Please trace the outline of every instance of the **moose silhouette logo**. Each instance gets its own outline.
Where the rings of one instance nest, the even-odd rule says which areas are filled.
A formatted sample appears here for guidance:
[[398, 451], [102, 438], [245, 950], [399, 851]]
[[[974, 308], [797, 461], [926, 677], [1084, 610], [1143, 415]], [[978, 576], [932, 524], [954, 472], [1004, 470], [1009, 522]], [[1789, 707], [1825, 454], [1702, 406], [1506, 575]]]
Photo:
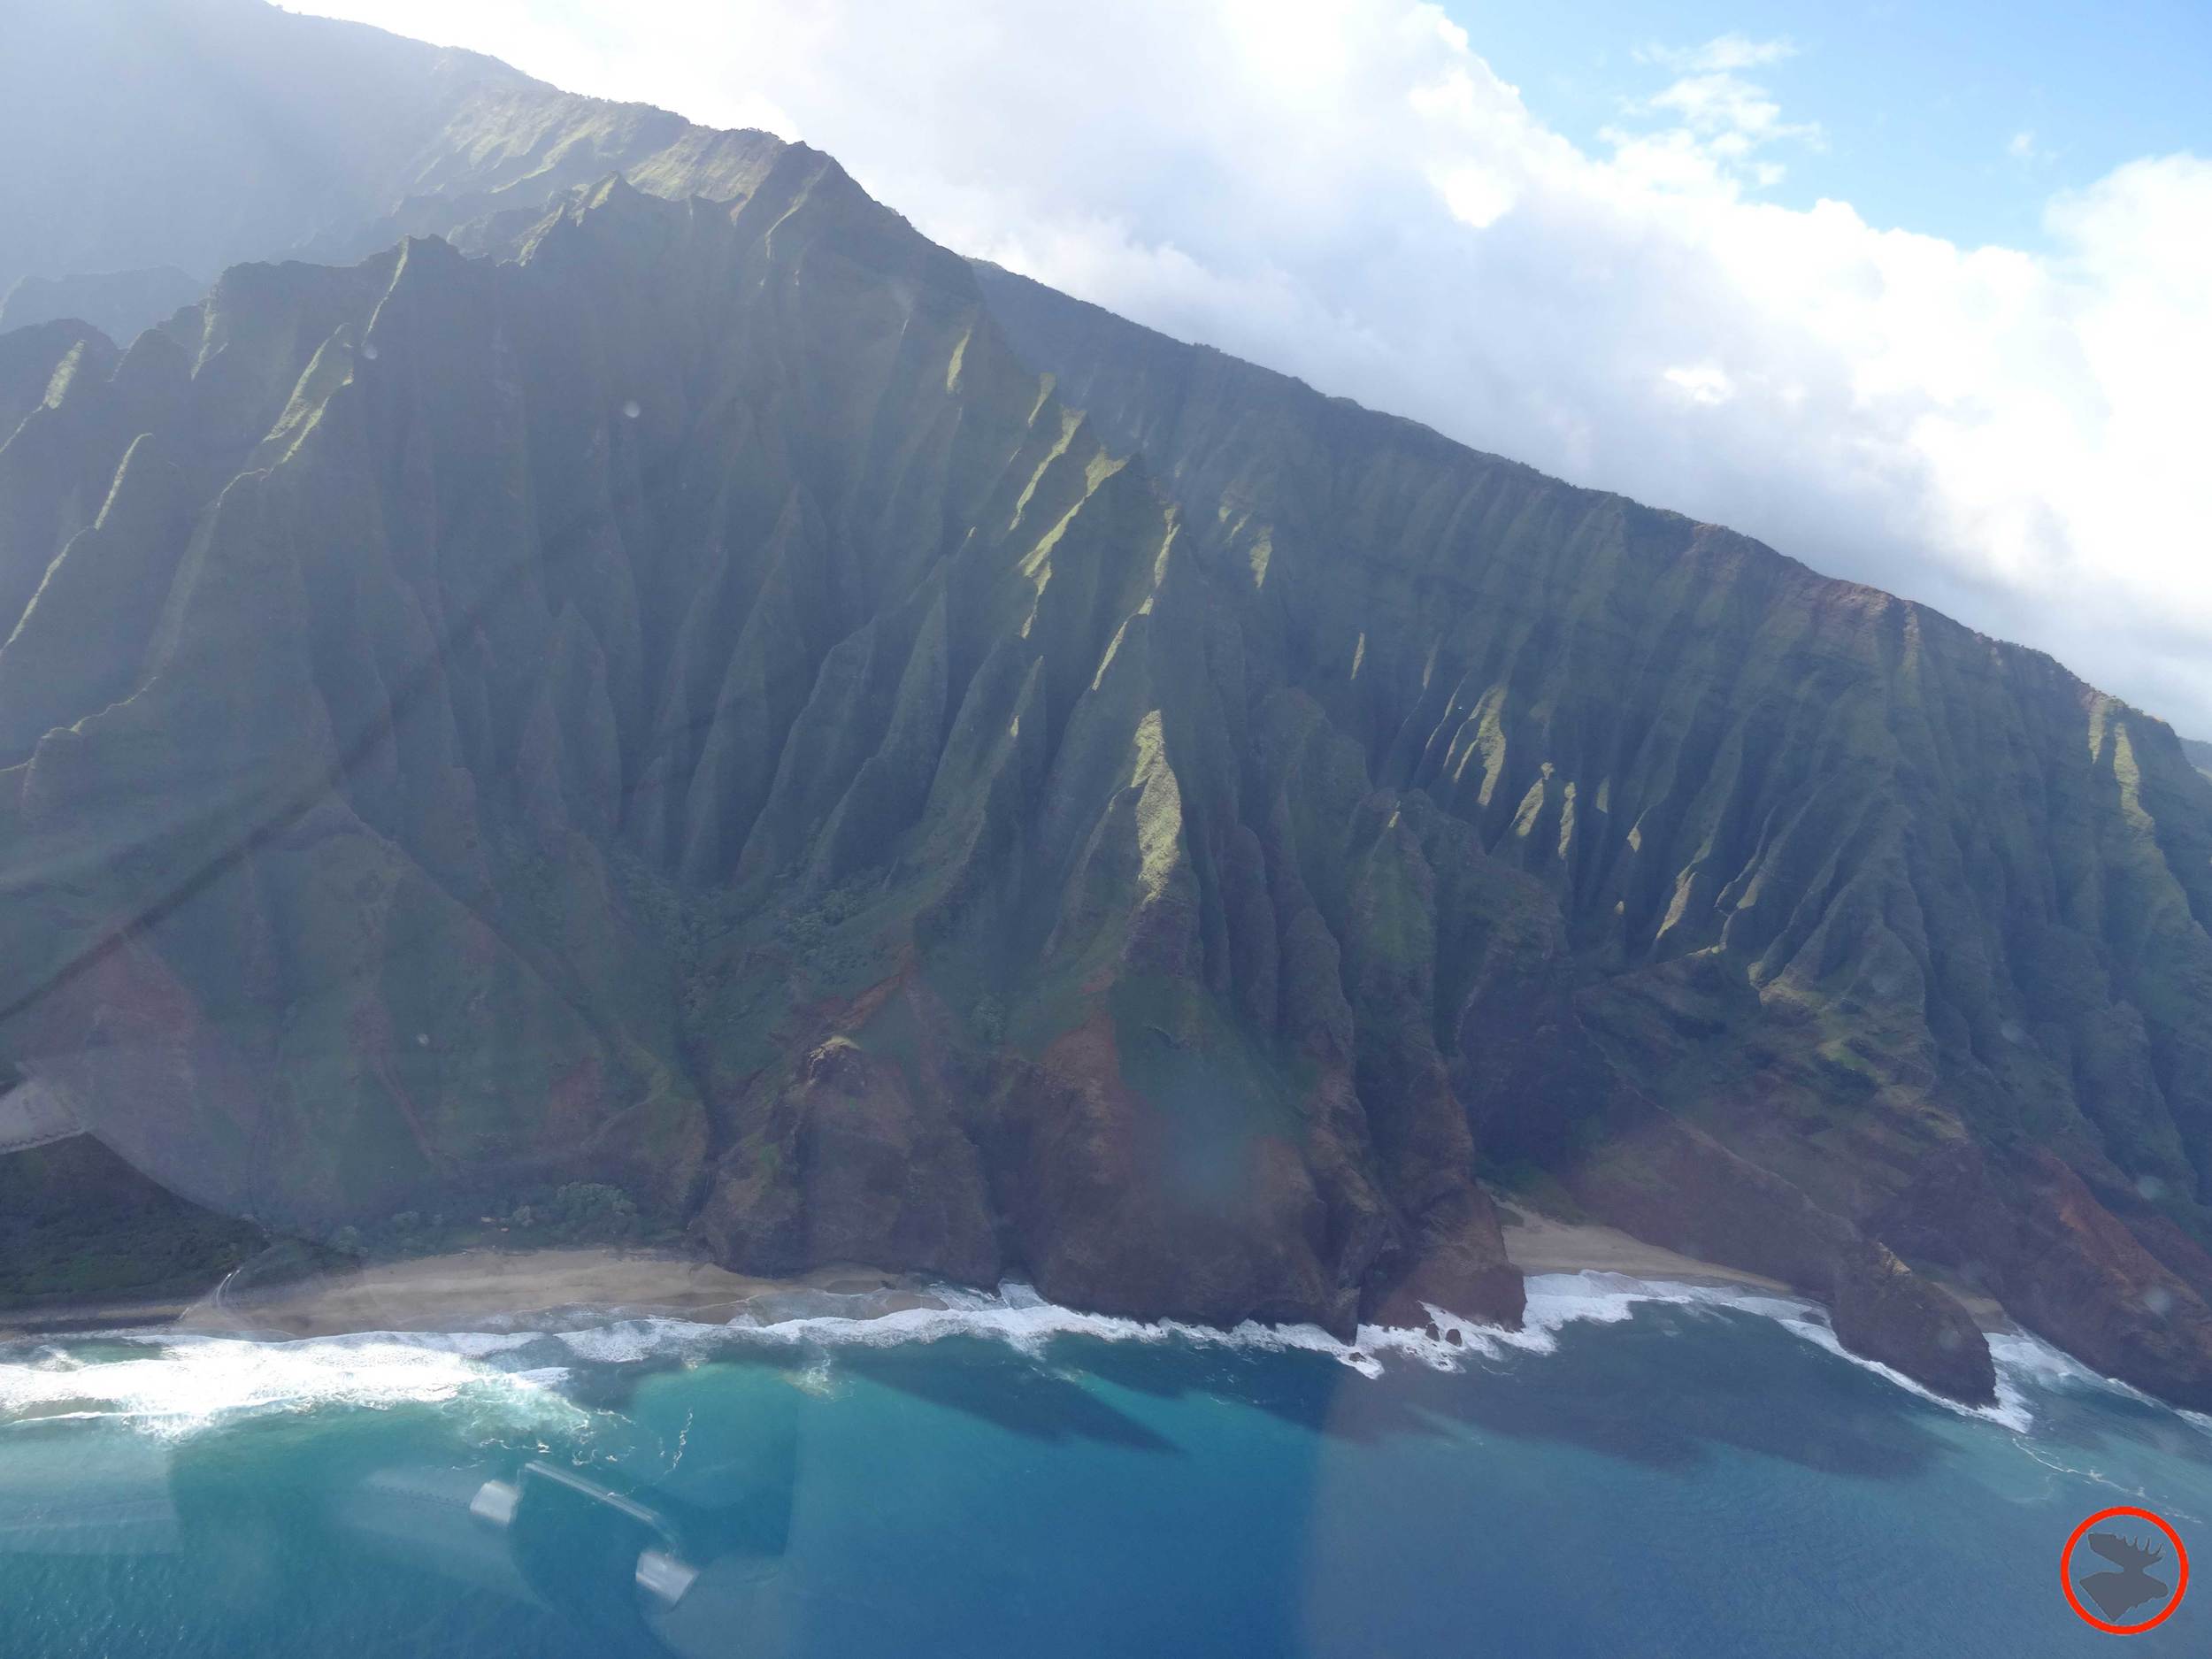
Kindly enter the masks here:
[[2107, 1632], [2127, 1634], [2147, 1630], [2166, 1619], [2179, 1604], [2187, 1584], [2188, 1559], [2177, 1532], [2160, 1517], [2147, 1509], [2121, 1505], [2090, 1516], [2073, 1531], [2062, 1555], [2062, 1578], [2068, 1603], [2083, 1620]]

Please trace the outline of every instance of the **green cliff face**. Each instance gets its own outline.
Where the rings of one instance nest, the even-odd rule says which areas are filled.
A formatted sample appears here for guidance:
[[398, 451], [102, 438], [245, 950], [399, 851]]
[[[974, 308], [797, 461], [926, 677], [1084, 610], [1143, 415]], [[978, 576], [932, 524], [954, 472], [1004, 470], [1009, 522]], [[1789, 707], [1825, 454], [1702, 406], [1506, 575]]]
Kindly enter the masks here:
[[795, 147], [768, 153], [730, 204], [670, 203], [609, 180], [520, 232], [506, 265], [417, 239], [356, 267], [246, 266], [127, 353], [66, 327], [36, 333], [8, 392], [26, 411], [1, 457], [19, 621], [0, 656], [0, 751], [9, 858], [7, 1051], [134, 1162], [194, 1199], [307, 1232], [471, 1202], [526, 1182], [614, 1179], [660, 1217], [689, 1216], [726, 1260], [765, 1271], [857, 1257], [983, 1279], [1018, 1265], [1053, 1295], [1136, 1312], [1355, 1321], [1363, 1304], [1420, 1317], [1419, 1297], [1510, 1319], [1520, 1306], [1432, 1018], [1438, 927], [1494, 941], [1541, 892], [1361, 783], [1359, 758], [1304, 696], [1253, 687], [1234, 595], [1192, 556], [1179, 513], [1005, 348], [972, 271], [870, 201], [825, 157]]
[[[1906, 1262], [1948, 1270], [2097, 1365], [2191, 1403], [2211, 1404], [2212, 792], [2167, 728], [2024, 652], [1712, 527], [1564, 485], [949, 255], [811, 150], [554, 93], [501, 68], [376, 37], [417, 87], [317, 223], [256, 189], [224, 234], [363, 262], [234, 265], [200, 303], [125, 346], [65, 320], [0, 337], [0, 1059], [65, 1095], [107, 1143], [193, 1202], [310, 1233], [499, 1204], [534, 1187], [609, 1182], [733, 1266], [769, 1273], [853, 1259], [979, 1280], [1019, 1271], [1056, 1299], [1132, 1314], [1422, 1323], [1427, 1305], [1512, 1322], [1522, 1295], [1478, 1176], [1532, 1173], [1633, 1233], [1784, 1278], [1829, 1303], [1843, 1340], [1964, 1397], [1989, 1394], [1989, 1356], [1955, 1300]], [[151, 232], [115, 255], [195, 266], [200, 249]]]
[[[1200, 533], [1193, 550], [1217, 571], [1249, 572], [1240, 601], [1252, 657], [1326, 712], [1374, 788], [1425, 796], [1486, 854], [1540, 886], [1555, 929], [1548, 976], [1513, 985], [1440, 949], [1441, 1044], [1486, 1155], [1547, 1165], [1602, 1215], [1816, 1289], [1835, 1271], [1837, 1224], [1996, 1290], [2035, 1327], [2086, 1353], [2093, 1329], [2108, 1370], [2175, 1388], [2180, 1350], [2207, 1362], [2204, 1180], [2212, 1144], [2212, 795], [2167, 726], [2085, 686], [2042, 655], [1983, 638], [1914, 604], [1819, 576], [1743, 537], [1555, 481], [982, 266], [986, 294], [1018, 352], [1047, 368], [1115, 444], [1145, 455]], [[1765, 1177], [1786, 1182], [1793, 1198], [1747, 1234], [1727, 1218], [1760, 1208]], [[2055, 1257], [2097, 1293], [2042, 1297]], [[1983, 1214], [2021, 1217], [2018, 1235], [1983, 1230]]]

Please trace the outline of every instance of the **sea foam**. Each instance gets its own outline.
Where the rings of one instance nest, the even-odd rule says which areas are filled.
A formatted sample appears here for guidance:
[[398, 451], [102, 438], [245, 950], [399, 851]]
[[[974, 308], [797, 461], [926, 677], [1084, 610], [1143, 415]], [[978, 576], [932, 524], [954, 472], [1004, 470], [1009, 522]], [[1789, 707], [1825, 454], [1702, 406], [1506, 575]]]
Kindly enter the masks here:
[[1375, 1379], [1400, 1361], [1448, 1372], [1552, 1353], [1569, 1325], [1620, 1324], [1641, 1304], [1753, 1315], [1944, 1408], [2023, 1433], [2030, 1428], [2029, 1391], [2100, 1388], [2145, 1398], [2024, 1333], [1993, 1334], [1998, 1398], [1994, 1406], [1971, 1408], [1941, 1397], [1884, 1363], [1846, 1351], [1817, 1305], [1782, 1294], [1590, 1271], [1530, 1275], [1523, 1327], [1510, 1332], [1429, 1306], [1434, 1333], [1363, 1325], [1348, 1343], [1312, 1325], [1240, 1324], [1232, 1328], [1083, 1312], [1048, 1302], [1028, 1285], [1008, 1281], [995, 1292], [938, 1286], [918, 1307], [909, 1292], [787, 1293], [764, 1299], [725, 1325], [662, 1317], [602, 1317], [572, 1325], [448, 1334], [383, 1333], [287, 1341], [134, 1333], [121, 1338], [158, 1351], [88, 1364], [52, 1344], [0, 1363], [0, 1417], [122, 1417], [161, 1432], [187, 1432], [227, 1415], [338, 1404], [383, 1407], [406, 1402], [444, 1402], [471, 1390], [509, 1415], [568, 1409], [557, 1393], [570, 1363], [620, 1364], [688, 1356], [735, 1346], [883, 1347], [967, 1337], [995, 1340], [1034, 1356], [1059, 1338], [1316, 1354]]
[[281, 1341], [212, 1336], [127, 1334], [111, 1338], [147, 1351], [87, 1363], [50, 1345], [19, 1359], [0, 1360], [0, 1419], [125, 1418], [150, 1432], [181, 1435], [234, 1416], [342, 1405], [380, 1409], [409, 1402], [440, 1402], [472, 1394], [495, 1413], [525, 1421], [574, 1413], [556, 1390], [566, 1373], [554, 1367], [508, 1371], [487, 1362], [539, 1339], [531, 1333], [429, 1335], [380, 1333]]

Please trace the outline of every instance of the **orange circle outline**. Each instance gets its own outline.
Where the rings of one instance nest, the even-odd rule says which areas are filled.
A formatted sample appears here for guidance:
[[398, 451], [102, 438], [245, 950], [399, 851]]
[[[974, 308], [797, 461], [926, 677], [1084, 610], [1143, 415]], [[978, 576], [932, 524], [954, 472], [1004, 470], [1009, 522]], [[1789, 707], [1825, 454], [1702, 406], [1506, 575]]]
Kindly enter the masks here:
[[[2088, 1624], [2108, 1633], [2126, 1635], [2144, 1632], [2166, 1620], [2181, 1603], [2188, 1584], [2189, 1568], [2186, 1550], [2177, 1531], [2161, 1517], [2149, 1509], [2135, 1506], [2114, 1506], [2091, 1515], [2076, 1527], [2062, 1549], [2061, 1562], [2062, 1586], [2070, 1609]], [[2085, 1609], [2077, 1595], [2070, 1577], [2070, 1560], [2078, 1541], [2095, 1525], [2119, 1515], [2147, 1520], [2173, 1545], [2178, 1571], [2175, 1589], [2162, 1609], [2146, 1621], [2131, 1624], [2119, 1624], [2099, 1618]]]

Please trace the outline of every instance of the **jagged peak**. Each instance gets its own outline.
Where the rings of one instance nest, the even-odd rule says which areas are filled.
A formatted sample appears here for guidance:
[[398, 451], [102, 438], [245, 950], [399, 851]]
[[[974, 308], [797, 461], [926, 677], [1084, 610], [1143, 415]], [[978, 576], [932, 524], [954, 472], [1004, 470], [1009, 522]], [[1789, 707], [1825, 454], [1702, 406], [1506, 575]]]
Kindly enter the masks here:
[[114, 385], [127, 398], [141, 399], [175, 395], [189, 381], [191, 360], [181, 342], [163, 328], [150, 328], [141, 333], [124, 353], [114, 373]]

